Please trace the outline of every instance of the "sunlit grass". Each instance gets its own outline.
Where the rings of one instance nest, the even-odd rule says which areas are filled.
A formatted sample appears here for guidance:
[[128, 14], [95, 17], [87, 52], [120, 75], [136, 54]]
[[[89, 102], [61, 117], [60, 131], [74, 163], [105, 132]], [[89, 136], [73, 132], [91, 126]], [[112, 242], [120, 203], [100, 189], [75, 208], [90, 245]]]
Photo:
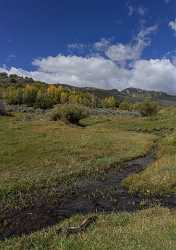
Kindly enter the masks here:
[[141, 173], [129, 176], [123, 183], [125, 187], [129, 189], [129, 191], [133, 193], [136, 192], [141, 193], [147, 195], [160, 195], [171, 194], [176, 192], [176, 134], [175, 132], [163, 138], [159, 141], [159, 145], [157, 155], [157, 160], [143, 171]]
[[154, 136], [140, 133], [126, 131], [118, 128], [118, 119], [112, 123], [112, 125], [102, 123], [100, 127], [100, 125], [83, 128], [75, 126], [68, 126], [61, 122], [41, 121], [36, 120], [30, 121], [21, 121], [14, 118], [2, 118], [0, 121], [0, 157], [1, 161], [0, 168], [0, 187], [1, 187], [29, 179], [38, 182], [40, 178], [47, 178], [54, 176], [54, 178], [66, 175], [83, 172], [87, 173], [100, 171], [107, 168], [112, 164], [121, 162], [144, 154], [148, 151], [154, 139]]

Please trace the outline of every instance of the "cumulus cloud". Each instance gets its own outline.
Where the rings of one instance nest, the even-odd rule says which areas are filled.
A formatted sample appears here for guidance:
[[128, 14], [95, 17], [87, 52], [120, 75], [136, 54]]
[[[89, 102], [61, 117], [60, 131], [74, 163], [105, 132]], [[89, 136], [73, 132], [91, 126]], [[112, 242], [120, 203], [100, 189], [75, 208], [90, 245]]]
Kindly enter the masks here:
[[147, 89], [152, 90], [159, 90], [171, 93], [176, 92], [176, 66], [168, 59], [151, 59], [149, 60], [140, 60], [135, 63], [131, 73], [130, 85], [134, 87]]
[[[104, 38], [92, 45], [91, 49], [98, 54], [94, 54], [90, 53], [88, 56], [74, 55], [64, 55], [60, 54], [56, 56], [51, 56], [44, 58], [36, 59], [32, 62], [36, 69], [32, 71], [27, 71], [23, 69], [13, 67], [9, 69], [5, 67], [0, 68], [0, 72], [6, 72], [9, 74], [18, 74], [16, 75], [31, 77], [35, 79], [50, 83], [61, 83], [70, 84], [83, 87], [84, 86], [94, 87], [108, 89], [116, 88], [117, 89], [123, 89], [129, 87], [133, 87], [142, 88], [150, 90], [159, 90], [171, 93], [176, 93], [176, 65], [175, 61], [167, 58], [159, 59], [142, 60], [141, 57], [143, 51], [151, 42], [151, 34], [156, 31], [157, 27], [155, 26], [154, 26], [141, 30], [133, 40], [131, 43], [127, 44], [115, 43], [110, 39], [106, 39]], [[74, 45], [74, 49], [80, 48], [80, 46]]]
[[48, 75], [52, 82], [62, 82], [74, 84], [78, 86], [92, 86], [106, 88], [106, 89], [111, 88], [117, 87], [122, 88], [127, 82], [129, 77], [129, 73], [126, 69], [118, 67], [115, 63], [110, 60], [106, 59], [102, 57], [92, 57], [70, 56], [59, 55], [55, 57], [50, 57], [36, 60], [32, 63], [37, 67], [40, 74], [46, 78]]
[[6, 72], [9, 74], [16, 74], [22, 76], [27, 76], [32, 78], [50, 83], [63, 83], [72, 84], [78, 86], [85, 86], [102, 88], [109, 89], [114, 88], [118, 88], [122, 89], [128, 83], [129, 75], [129, 71], [124, 68], [118, 67], [115, 63], [110, 60], [100, 57], [91, 57], [87, 58], [79, 56], [69, 56], [59, 55], [55, 57], [50, 57], [36, 60], [32, 63], [37, 66], [37, 71], [26, 71], [22, 69], [17, 69], [13, 67], [9, 70], [5, 68], [0, 68], [0, 72]]
[[35, 61], [35, 65], [38, 65], [38, 70], [29, 72], [22, 69], [17, 69], [13, 67], [9, 70], [0, 67], [0, 73], [5, 71], [10, 74], [17, 74], [21, 76], [25, 76], [32, 77], [37, 80], [45, 81], [51, 83], [59, 83], [57, 82], [72, 84], [78, 86], [85, 86], [102, 88], [109, 89], [115, 88], [118, 89], [122, 89], [128, 87], [134, 87], [146, 89], [151, 90], [157, 90], [164, 91], [170, 93], [176, 93], [176, 68], [175, 64], [168, 59], [161, 59], [139, 60], [135, 62], [132, 68], [128, 69], [119, 66], [113, 62], [107, 59], [103, 58], [96, 58], [92, 57], [88, 58], [73, 56], [67, 56], [59, 55], [56, 57], [51, 57]]

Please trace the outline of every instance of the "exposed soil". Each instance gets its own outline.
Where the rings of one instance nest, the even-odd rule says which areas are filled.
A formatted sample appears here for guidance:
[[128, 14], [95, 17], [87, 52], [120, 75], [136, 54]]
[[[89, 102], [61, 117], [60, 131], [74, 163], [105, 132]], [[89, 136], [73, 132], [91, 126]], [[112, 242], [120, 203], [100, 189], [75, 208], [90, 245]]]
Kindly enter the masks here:
[[[25, 209], [16, 209], [5, 211], [4, 214], [0, 216], [0, 234], [1, 240], [14, 236], [19, 236], [23, 234], [27, 234], [50, 226], [62, 221], [66, 218], [68, 218], [75, 214], [80, 213], [84, 214], [91, 213], [100, 212], [123, 211], [133, 212], [138, 209], [150, 206], [154, 202], [159, 202], [167, 206], [172, 207], [176, 206], [176, 197], [169, 197], [164, 200], [156, 199], [157, 198], [148, 200], [138, 195], [130, 195], [127, 190], [122, 187], [121, 184], [122, 180], [131, 174], [140, 172], [151, 163], [155, 160], [154, 149], [145, 156], [135, 159], [123, 164], [120, 170], [115, 168], [110, 169], [99, 178], [95, 180], [91, 180], [84, 178], [79, 178], [70, 192], [63, 193], [60, 197], [58, 201], [53, 204], [46, 202], [42, 197], [35, 200], [32, 206]], [[60, 187], [58, 187], [58, 192], [62, 192]]]

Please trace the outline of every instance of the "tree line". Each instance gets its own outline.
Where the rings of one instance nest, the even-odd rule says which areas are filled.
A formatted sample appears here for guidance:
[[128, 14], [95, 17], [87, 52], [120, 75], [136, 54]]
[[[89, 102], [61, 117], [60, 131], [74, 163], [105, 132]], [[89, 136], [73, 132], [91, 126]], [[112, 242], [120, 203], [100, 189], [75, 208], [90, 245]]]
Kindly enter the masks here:
[[158, 112], [158, 104], [150, 99], [146, 99], [141, 103], [134, 103], [130, 102], [130, 99], [126, 97], [124, 100], [120, 101], [113, 96], [109, 96], [104, 98], [99, 98], [92, 94], [86, 92], [75, 90], [58, 85], [47, 85], [30, 83], [32, 84], [28, 84], [19, 86], [14, 85], [5, 87], [0, 86], [0, 97], [6, 100], [9, 105], [19, 105], [26, 104], [24, 105], [35, 107], [33, 108], [49, 109], [53, 107], [58, 104], [69, 104], [80, 105], [92, 108], [109, 108], [114, 109], [118, 108], [122, 110], [133, 111], [138, 111], [144, 116], [148, 115], [152, 115]]

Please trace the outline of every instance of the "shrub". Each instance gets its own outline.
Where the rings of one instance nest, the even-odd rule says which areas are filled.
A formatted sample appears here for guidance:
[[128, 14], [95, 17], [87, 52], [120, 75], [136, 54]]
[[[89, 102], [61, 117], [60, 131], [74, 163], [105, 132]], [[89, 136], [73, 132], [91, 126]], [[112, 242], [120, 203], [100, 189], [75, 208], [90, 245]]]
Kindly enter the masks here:
[[138, 103], [135, 103], [131, 105], [131, 109], [132, 111], [136, 111], [140, 112], [141, 103], [137, 102]]
[[5, 107], [5, 106], [2, 100], [0, 100], [0, 115], [3, 116], [1, 115], [6, 115], [7, 113]]
[[144, 116], [153, 116], [157, 114], [159, 109], [157, 102], [155, 102], [151, 100], [145, 100], [144, 102], [140, 104], [138, 108], [139, 108], [139, 112]]
[[119, 108], [119, 109], [124, 110], [130, 111], [131, 109], [131, 105], [129, 101], [128, 100], [124, 100], [124, 101], [120, 103]]
[[60, 120], [61, 120], [67, 123], [68, 122], [74, 124], [79, 124], [80, 120], [87, 117], [89, 112], [88, 113], [88, 109], [81, 107], [83, 106], [76, 105], [67, 104], [63, 105], [60, 105], [55, 108], [51, 115], [51, 120], [55, 121]]
[[68, 102], [68, 93], [66, 92], [62, 92], [60, 98], [60, 103], [63, 104], [64, 104]]

